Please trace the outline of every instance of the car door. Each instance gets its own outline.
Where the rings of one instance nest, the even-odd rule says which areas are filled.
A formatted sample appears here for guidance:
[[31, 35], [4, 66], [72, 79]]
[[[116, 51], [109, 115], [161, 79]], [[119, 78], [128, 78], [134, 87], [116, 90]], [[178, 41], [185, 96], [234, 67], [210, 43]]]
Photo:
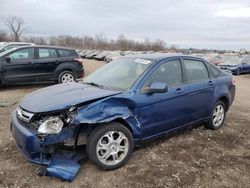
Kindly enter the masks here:
[[56, 49], [52, 48], [37, 47], [37, 55], [36, 64], [35, 62], [37, 69], [37, 76], [39, 80], [48, 80], [53, 78], [54, 72], [56, 68], [59, 63], [59, 58]]
[[[8, 82], [12, 82], [35, 81], [35, 74], [34, 57], [34, 48], [23, 48], [6, 55], [3, 60], [2, 63], [2, 67], [4, 80]], [[6, 57], [9, 57], [9, 63], [6, 59]]]
[[186, 92], [187, 96], [187, 100], [189, 104], [187, 111], [189, 115], [189, 121], [193, 122], [196, 121], [207, 118], [210, 114], [211, 107], [213, 104], [214, 98], [213, 100], [214, 94], [214, 79], [210, 78], [208, 69], [205, 64], [202, 60], [189, 58], [185, 58], [183, 59], [184, 75], [184, 80], [185, 84], [184, 84], [183, 88]]
[[139, 115], [139, 119], [142, 125], [142, 130], [143, 138], [145, 139], [179, 127], [184, 124], [187, 120], [189, 115], [187, 109], [190, 104], [187, 102], [186, 97], [185, 91], [182, 83], [183, 81], [183, 76], [182, 67], [180, 59], [174, 59], [168, 61], [162, 62], [149, 72], [140, 87], [142, 89], [149, 86], [153, 83], [158, 82], [162, 82], [168, 84], [168, 91], [164, 93], [157, 93], [145, 94], [139, 91], [137, 95], [137, 100]]

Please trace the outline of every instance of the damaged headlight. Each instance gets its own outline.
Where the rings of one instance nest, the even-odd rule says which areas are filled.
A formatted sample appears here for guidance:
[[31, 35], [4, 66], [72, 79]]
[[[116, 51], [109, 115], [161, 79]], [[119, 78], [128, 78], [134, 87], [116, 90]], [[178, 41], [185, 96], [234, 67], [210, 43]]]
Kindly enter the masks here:
[[38, 131], [39, 133], [50, 134], [56, 134], [60, 132], [61, 132], [62, 128], [64, 124], [61, 118], [56, 116], [52, 117], [50, 117], [44, 120], [40, 126], [39, 125]]

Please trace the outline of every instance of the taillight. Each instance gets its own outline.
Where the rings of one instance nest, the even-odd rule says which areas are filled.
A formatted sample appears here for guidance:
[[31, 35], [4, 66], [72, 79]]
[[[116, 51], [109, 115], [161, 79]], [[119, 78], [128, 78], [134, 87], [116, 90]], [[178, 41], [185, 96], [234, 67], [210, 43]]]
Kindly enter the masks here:
[[236, 81], [234, 76], [233, 75], [232, 81], [232, 85], [236, 86], [234, 85], [236, 85]]
[[79, 63], [82, 64], [83, 60], [80, 58], [75, 58], [74, 60]]

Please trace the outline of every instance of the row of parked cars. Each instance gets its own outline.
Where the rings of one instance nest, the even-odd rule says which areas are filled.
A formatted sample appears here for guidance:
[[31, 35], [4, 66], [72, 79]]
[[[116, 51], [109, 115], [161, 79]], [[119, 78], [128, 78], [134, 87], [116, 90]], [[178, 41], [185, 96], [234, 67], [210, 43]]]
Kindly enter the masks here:
[[[193, 54], [193, 55], [204, 58], [205, 59], [209, 62], [215, 65], [224, 70], [230, 71], [235, 75], [239, 75], [243, 73], [250, 73], [250, 56], [246, 55], [232, 54], [222, 54], [224, 55], [218, 54]], [[106, 61], [107, 63], [123, 56], [127, 55], [146, 54], [157, 53], [159, 52], [147, 51], [122, 51], [118, 50], [112, 51], [89, 50], [77, 50], [78, 53], [81, 58], [90, 59], [94, 59], [100, 61]]]
[[[82, 58], [93, 59], [109, 62], [126, 55], [147, 54], [155, 53], [152, 51], [143, 52], [139, 51], [136, 52], [132, 51], [118, 51], [120, 50], [110, 51], [84, 50], [78, 50], [62, 47], [39, 45], [28, 43], [0, 42], [0, 84], [16, 83], [23, 82], [35, 82], [52, 81], [62, 83], [72, 82], [73, 81], [84, 76], [84, 69], [82, 63]], [[250, 73], [250, 56], [246, 55], [224, 54], [225, 55], [211, 54], [207, 55], [201, 54], [196, 54], [194, 55], [199, 56], [216, 65], [223, 70], [231, 71], [233, 74], [238, 75], [242, 73]]]
[[83, 58], [90, 59], [94, 59], [100, 61], [106, 61], [108, 63], [116, 59], [122, 57], [120, 56], [130, 55], [143, 54], [147, 54], [154, 53], [154, 51], [123, 51], [117, 50], [111, 51], [107, 51], [89, 50], [77, 50], [78, 54]]

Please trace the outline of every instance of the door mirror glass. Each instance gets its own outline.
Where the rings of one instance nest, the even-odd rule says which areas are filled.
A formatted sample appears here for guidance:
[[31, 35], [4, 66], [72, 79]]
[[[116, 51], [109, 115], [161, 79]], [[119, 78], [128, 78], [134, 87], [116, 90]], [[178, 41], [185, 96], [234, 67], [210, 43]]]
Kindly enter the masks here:
[[11, 62], [11, 58], [8, 56], [6, 57], [5, 58], [6, 62], [9, 63]]
[[142, 88], [142, 93], [148, 94], [153, 93], [163, 93], [168, 91], [168, 87], [166, 83], [162, 82], [154, 82], [148, 87]]

